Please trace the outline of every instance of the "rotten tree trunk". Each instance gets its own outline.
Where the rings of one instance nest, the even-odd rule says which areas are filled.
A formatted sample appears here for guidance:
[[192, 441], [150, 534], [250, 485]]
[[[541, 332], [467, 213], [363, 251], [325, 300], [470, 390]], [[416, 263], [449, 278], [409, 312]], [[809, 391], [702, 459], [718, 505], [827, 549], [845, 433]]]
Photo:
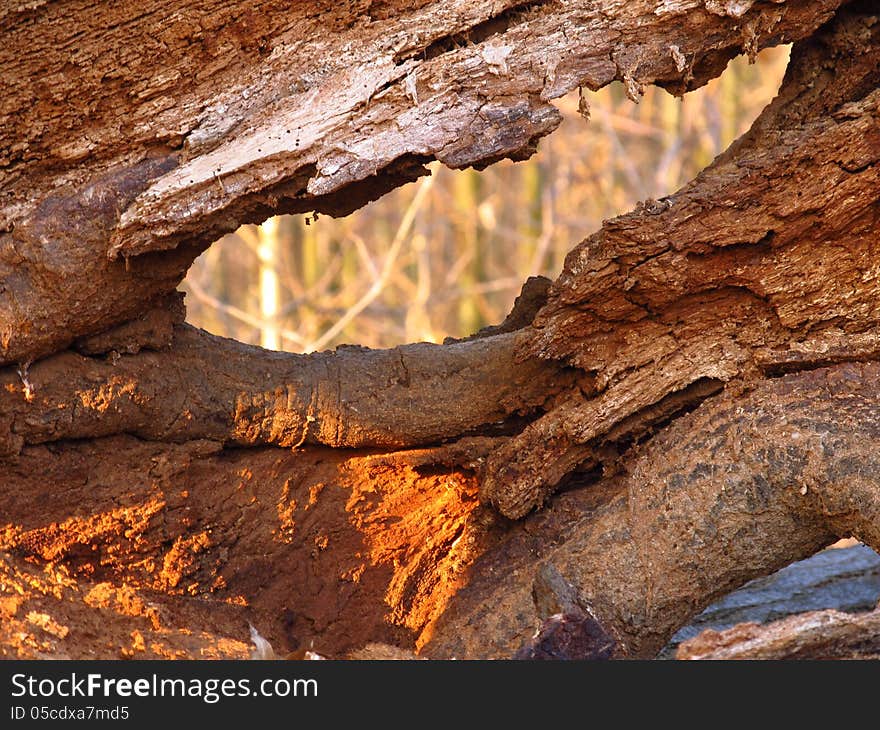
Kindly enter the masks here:
[[[0, 426], [3, 575], [20, 597], [0, 603], [5, 619], [22, 631], [4, 638], [4, 653], [77, 654], [102, 643], [81, 629], [85, 606], [113, 612], [131, 634], [109, 651], [177, 652], [189, 627], [197, 627], [215, 656], [241, 652], [249, 618], [283, 651], [308, 644], [335, 657], [379, 640], [437, 657], [652, 656], [682, 623], [721, 593], [851, 534], [880, 548], [877, 450], [880, 372], [880, 352], [880, 268], [880, 21], [871, 2], [831, 2], [440, 3], [324, 6], [222, 0], [205, 11], [149, 4], [130, 17], [107, 5], [54, 1], [0, 12], [4, 126], [0, 134], [0, 365]], [[718, 74], [732, 54], [799, 38], [781, 93], [744, 137], [680, 192], [609, 222], [572, 252], [540, 311], [515, 312], [502, 330], [441, 346], [411, 345], [380, 353], [352, 347], [300, 358], [224, 341], [183, 326], [176, 286], [194, 257], [222, 232], [278, 211], [345, 212], [422, 173], [432, 158], [457, 167], [526, 156], [559, 119], [549, 100], [579, 85], [596, 88], [620, 78], [634, 97], [644, 82], [683, 92]], [[45, 581], [30, 577], [23, 559], [53, 566]], [[219, 609], [208, 618], [186, 596], [212, 597]], [[163, 44], [166, 63], [156, 74], [154, 42]]]
[[68, 346], [76, 337], [93, 334], [132, 318], [173, 291], [194, 258], [223, 233], [278, 212], [346, 213], [427, 172], [424, 165], [435, 158], [452, 167], [484, 166], [504, 157], [525, 158], [562, 118], [550, 101], [581, 85], [596, 89], [620, 78], [634, 97], [643, 84], [655, 83], [683, 92], [719, 74], [734, 55], [806, 36], [830, 17], [841, 1], [739, 3], [729, 10], [723, 3], [585, 2], [557, 3], [486, 0], [445, 3], [356, 2], [334, 6], [261, 0], [223, 0], [198, 9], [183, 0], [150, 0], [136, 5], [52, 0], [0, 11], [2, 93], [0, 114], [0, 363], [24, 363]]
[[[880, 164], [880, 30], [875, 17], [843, 11], [837, 23], [796, 47], [780, 93], [746, 134], [690, 184], [663, 201], [649, 201], [641, 209], [612, 221], [572, 251], [532, 329], [521, 336], [520, 356], [563, 360], [596, 378], [592, 391], [579, 390], [496, 453], [488, 463], [484, 494], [507, 515], [519, 518], [544, 501], [557, 482], [576, 462], [608, 460], [602, 451], [615, 430], [643, 430], [667, 413], [652, 414], [649, 408], [698, 384], [756, 378], [843, 360], [876, 358], [880, 352], [880, 268]], [[852, 37], [870, 39], [857, 55], [850, 55]]]

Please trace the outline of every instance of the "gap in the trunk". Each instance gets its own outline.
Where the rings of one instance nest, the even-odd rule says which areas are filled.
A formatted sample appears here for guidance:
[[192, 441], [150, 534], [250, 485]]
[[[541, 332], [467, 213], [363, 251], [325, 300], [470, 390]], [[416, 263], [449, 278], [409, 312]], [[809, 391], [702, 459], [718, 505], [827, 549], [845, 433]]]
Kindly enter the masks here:
[[182, 287], [187, 293], [188, 321], [211, 332], [268, 348], [299, 352], [327, 349], [347, 342], [380, 349], [414, 341], [442, 342], [446, 336], [461, 337], [503, 320], [527, 276], [556, 277], [571, 246], [600, 227], [603, 220], [631, 210], [640, 201], [667, 196], [696, 175], [749, 126], [777, 91], [789, 56], [789, 45], [764, 50], [752, 66], [743, 55], [732, 61], [722, 76], [679, 100], [657, 87], [648, 87], [638, 106], [627, 99], [621, 83], [585, 95], [590, 107], [589, 123], [579, 115], [577, 91], [557, 101], [565, 119], [560, 128], [540, 142], [537, 154], [525, 162], [502, 161], [481, 172], [431, 165], [432, 176], [398, 189], [345, 218], [280, 216], [257, 226], [245, 226], [211, 246], [193, 265]]

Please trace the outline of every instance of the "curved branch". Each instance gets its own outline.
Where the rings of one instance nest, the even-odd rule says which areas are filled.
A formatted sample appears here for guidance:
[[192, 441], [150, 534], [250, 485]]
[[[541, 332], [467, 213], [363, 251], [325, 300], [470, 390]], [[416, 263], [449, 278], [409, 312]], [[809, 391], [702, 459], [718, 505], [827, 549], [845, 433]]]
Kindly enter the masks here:
[[[876, 266], [880, 218], [880, 25], [873, 7], [843, 8], [830, 25], [796, 46], [780, 94], [744, 136], [693, 181], [664, 201], [647, 201], [638, 210], [611, 221], [567, 255], [565, 267], [531, 327], [520, 334], [519, 351], [523, 363], [534, 357], [563, 360], [595, 377], [595, 389], [568, 398], [496, 452], [487, 464], [482, 495], [509, 517], [518, 518], [542, 503], [575, 463], [588, 459], [602, 462], [601, 447], [611, 433], [644, 410], [707, 379], [727, 382], [843, 360], [874, 359], [880, 356], [880, 321], [877, 314], [880, 284]], [[850, 46], [855, 36], [864, 43], [855, 54]], [[643, 433], [657, 421], [644, 418]]]
[[203, 438], [236, 445], [271, 444], [288, 447], [317, 443], [340, 447], [394, 447], [433, 443], [483, 429], [496, 432], [504, 419], [531, 414], [575, 382], [577, 373], [571, 369], [536, 360], [518, 365], [513, 358], [515, 332], [444, 345], [414, 344], [383, 351], [352, 347], [306, 355], [275, 353], [211, 335], [186, 325], [176, 326], [171, 349], [103, 358], [87, 357], [68, 351], [37, 362], [26, 372], [27, 385], [13, 367], [0, 372], [0, 452], [15, 453], [25, 444], [126, 433], [168, 442]]

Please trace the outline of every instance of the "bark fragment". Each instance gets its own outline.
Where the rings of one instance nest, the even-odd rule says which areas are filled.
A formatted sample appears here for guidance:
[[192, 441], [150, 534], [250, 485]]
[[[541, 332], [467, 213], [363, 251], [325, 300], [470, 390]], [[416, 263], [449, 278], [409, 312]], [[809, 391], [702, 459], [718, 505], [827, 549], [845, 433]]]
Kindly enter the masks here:
[[720, 660], [843, 659], [880, 659], [880, 609], [856, 615], [833, 610], [802, 613], [765, 625], [749, 623], [741, 624], [723, 631], [708, 630], [682, 643], [677, 650], [676, 658], [684, 660]]

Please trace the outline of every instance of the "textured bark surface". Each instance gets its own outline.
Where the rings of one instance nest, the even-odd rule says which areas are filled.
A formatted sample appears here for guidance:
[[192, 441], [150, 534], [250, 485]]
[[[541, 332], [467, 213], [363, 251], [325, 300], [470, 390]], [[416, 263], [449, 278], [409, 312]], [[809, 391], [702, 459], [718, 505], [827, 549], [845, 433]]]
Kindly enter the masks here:
[[[1, 652], [9, 656], [239, 656], [248, 649], [248, 620], [281, 652], [309, 648], [337, 657], [377, 641], [433, 657], [649, 657], [712, 598], [851, 534], [880, 548], [880, 450], [880, 283], [880, 21], [871, 2], [656, 2], [300, 3], [218, 0], [194, 10], [172, 0], [127, 10], [86, 0], [47, 0], [0, 11], [0, 80], [0, 365]], [[559, 119], [549, 100], [579, 85], [596, 88], [620, 78], [634, 98], [644, 82], [683, 92], [718, 74], [732, 54], [799, 38], [781, 92], [750, 131], [682, 191], [611, 221], [572, 251], [551, 290], [533, 281], [506, 323], [462, 341], [373, 351], [352, 347], [298, 358], [222, 340], [185, 326], [176, 286], [194, 257], [222, 232], [279, 211], [346, 212], [423, 173], [430, 159], [456, 167], [526, 156]]]
[[[292, 452], [275, 448], [223, 449], [210, 440], [174, 445], [117, 437], [25, 448], [15, 464], [7, 467], [0, 483], [0, 509], [5, 525], [0, 534], [3, 624], [9, 628], [0, 642], [0, 652], [7, 656], [57, 655], [117, 658], [132, 651], [131, 631], [138, 630], [146, 642], [137, 657], [171, 656], [181, 645], [179, 634], [189, 628], [205, 641], [189, 645], [188, 656], [236, 654], [250, 643], [248, 621], [266, 637], [279, 655], [305, 647], [335, 658], [375, 641], [410, 647], [418, 645], [456, 588], [462, 571], [485, 546], [496, 519], [477, 503], [474, 473], [441, 464], [446, 455], [429, 450], [384, 454], [311, 447]], [[47, 632], [27, 620], [30, 613], [46, 614], [70, 631]], [[17, 638], [17, 629], [24, 629], [30, 639]]]
[[[429, 657], [535, 657], [580, 646], [600, 656], [653, 656], [678, 627], [727, 590], [811, 554], [842, 536], [854, 535], [875, 548], [880, 547], [880, 364], [840, 365], [766, 381], [747, 397], [719, 394], [668, 427], [637, 452], [627, 474], [575, 483], [547, 509], [512, 524], [478, 503], [475, 472], [446, 463], [443, 450], [366, 453], [314, 447], [287, 452], [274, 448], [223, 449], [209, 440], [170, 445], [125, 436], [26, 447], [2, 480], [0, 508], [7, 524], [0, 540], [6, 574], [2, 609], [10, 627], [1, 647], [6, 656], [170, 656], [180, 649], [193, 656], [237, 655], [249, 642], [248, 621], [281, 653], [309, 647], [329, 656], [343, 656], [373, 641], [414, 649]], [[574, 633], [562, 631], [549, 645], [554, 614], [577, 615]], [[185, 628], [202, 638], [183, 641]]]
[[543, 622], [534, 587], [546, 565], [578, 589], [578, 598], [617, 641], [616, 656], [651, 657], [692, 617], [715, 599], [751, 579], [808, 556], [841, 537], [854, 536], [877, 550], [880, 546], [880, 363], [840, 365], [764, 381], [746, 396], [725, 393], [707, 401], [691, 413], [676, 420], [630, 458], [625, 473], [556, 496], [552, 507], [526, 519], [472, 567], [467, 585], [459, 591], [437, 625], [426, 651], [433, 657], [512, 656]]
[[277, 353], [214, 336], [186, 325], [174, 328], [169, 349], [92, 358], [68, 351], [40, 361], [28, 369], [26, 376], [8, 367], [0, 376], [0, 451], [13, 456], [23, 445], [124, 433], [161, 441], [208, 439], [231, 445], [273, 444], [290, 448], [312, 443], [337, 447], [406, 446], [434, 443], [480, 430], [496, 434], [521, 426], [523, 419], [576, 381], [576, 371], [554, 364], [535, 362], [517, 367], [513, 357], [513, 333], [439, 346], [421, 342], [384, 351], [355, 347], [308, 355]]
[[746, 134], [691, 183], [663, 201], [648, 201], [641, 209], [611, 221], [572, 251], [532, 329], [522, 331], [521, 356], [560, 359], [596, 378], [594, 391], [580, 389], [497, 452], [488, 464], [483, 495], [510, 517], [520, 517], [541, 503], [574, 462], [603, 460], [601, 449], [607, 434], [653, 405], [700, 382], [754, 378], [840, 360], [876, 358], [880, 352], [878, 243], [880, 232], [880, 25], [874, 15], [842, 10], [836, 22], [796, 47], [780, 93]]
[[426, 172], [424, 164], [436, 158], [451, 167], [484, 166], [503, 157], [525, 158], [562, 117], [549, 101], [581, 85], [596, 89], [620, 78], [634, 97], [642, 84], [657, 83], [682, 92], [718, 75], [734, 54], [805, 37], [829, 18], [841, 0], [726, 3], [676, 2], [517, 2], [513, 0], [438, 2], [279, 2], [275, 0], [218, 0], [196, 7], [182, 0], [150, 0], [136, 4], [109, 4], [85, 0], [50, 0], [0, 10], [0, 83], [0, 321], [0, 363], [23, 363], [66, 347], [77, 337], [93, 334], [132, 318], [173, 290], [194, 258], [223, 233], [281, 211], [345, 213]]

